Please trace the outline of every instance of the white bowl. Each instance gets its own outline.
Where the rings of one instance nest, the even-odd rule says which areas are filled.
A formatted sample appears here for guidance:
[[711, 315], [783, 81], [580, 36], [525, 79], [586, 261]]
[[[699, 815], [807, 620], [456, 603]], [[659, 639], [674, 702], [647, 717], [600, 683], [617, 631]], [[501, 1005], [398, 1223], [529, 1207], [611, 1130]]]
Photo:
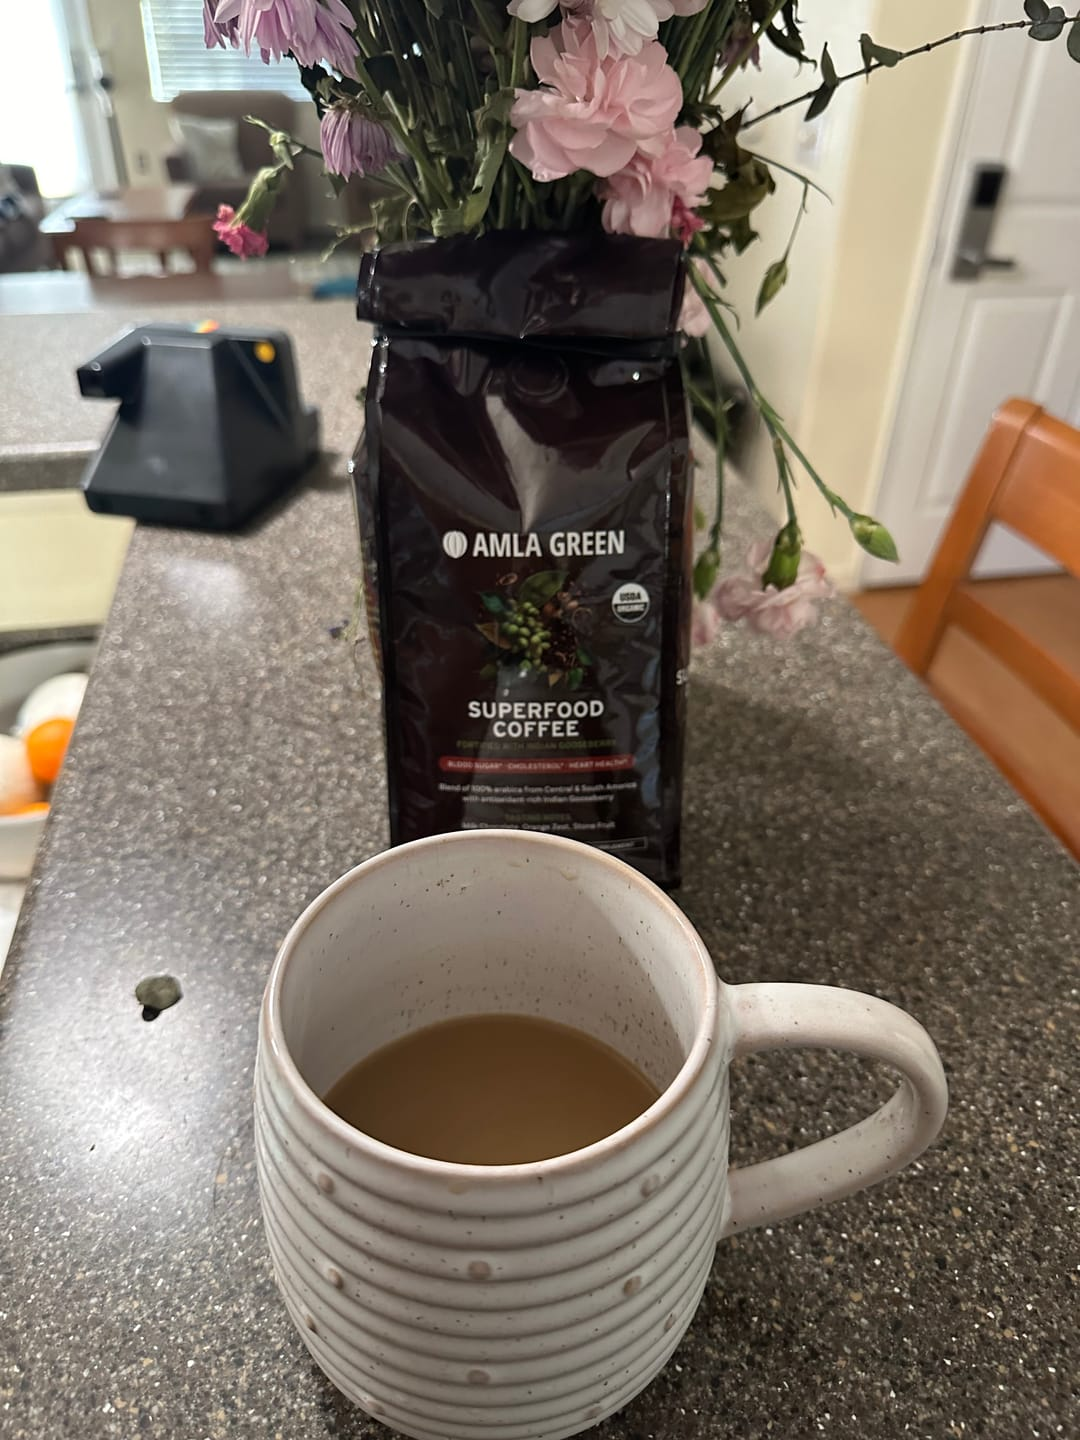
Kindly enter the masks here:
[[[21, 704], [38, 685], [56, 675], [71, 671], [89, 671], [96, 647], [92, 642], [80, 641], [33, 646], [0, 655], [0, 732], [11, 733]], [[36, 850], [47, 818], [44, 812], [30, 815], [0, 816], [0, 880], [26, 879], [31, 870]]]

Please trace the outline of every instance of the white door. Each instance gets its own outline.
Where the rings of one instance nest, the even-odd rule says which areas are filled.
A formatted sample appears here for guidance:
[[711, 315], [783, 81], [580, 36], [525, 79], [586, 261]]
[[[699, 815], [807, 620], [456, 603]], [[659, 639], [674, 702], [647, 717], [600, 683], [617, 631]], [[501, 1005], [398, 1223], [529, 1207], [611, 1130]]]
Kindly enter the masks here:
[[68, 94], [77, 130], [83, 146], [91, 185], [100, 191], [126, 184], [128, 178], [109, 88], [109, 78], [94, 43], [87, 11], [87, 0], [52, 0], [59, 32], [63, 35], [68, 59]]
[[[995, 408], [1013, 395], [1031, 398], [1074, 425], [1080, 422], [1080, 66], [1067, 55], [1064, 36], [1056, 42], [1034, 42], [1023, 34], [1005, 33], [966, 42], [977, 47], [955, 157], [941, 197], [941, 220], [920, 304], [876, 511], [895, 536], [901, 555], [900, 567], [868, 560], [863, 573], [864, 584], [886, 584], [921, 578]], [[976, 165], [996, 162], [1006, 170], [987, 253], [1016, 263], [1012, 269], [985, 268], [977, 279], [957, 280], [952, 273]], [[1010, 533], [996, 528], [984, 547], [976, 570], [983, 574], [1010, 574], [1052, 568], [1042, 555]], [[989, 23], [1016, 19], [1016, 0], [988, 0], [979, 18]]]
[[0, 160], [34, 167], [43, 195], [52, 198], [67, 196], [90, 187], [109, 188], [118, 182], [108, 96], [99, 85], [100, 66], [90, 38], [84, 0], [34, 0], [31, 4], [0, 1], [0, 27], [4, 58], [20, 57], [17, 62], [3, 67], [0, 85]]

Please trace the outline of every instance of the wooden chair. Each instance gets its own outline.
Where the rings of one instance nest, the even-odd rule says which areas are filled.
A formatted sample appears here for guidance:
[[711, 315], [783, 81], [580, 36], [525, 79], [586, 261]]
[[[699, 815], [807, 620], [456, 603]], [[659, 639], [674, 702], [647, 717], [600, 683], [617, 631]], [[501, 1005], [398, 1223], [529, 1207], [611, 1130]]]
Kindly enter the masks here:
[[[1030, 541], [1080, 579], [1080, 431], [1050, 416], [1030, 401], [1011, 399], [997, 413], [895, 644], [898, 654], [924, 680], [948, 626], [956, 625], [987, 649], [1076, 730], [1080, 732], [1080, 678], [1031, 638], [980, 600], [966, 580], [990, 524], [998, 521]], [[1080, 816], [1032, 789], [995, 736], [971, 709], [938, 694], [945, 707], [994, 762], [1049, 828], [1080, 858]]]
[[[116, 251], [121, 250], [144, 250], [157, 252], [164, 273], [168, 272], [168, 253], [176, 249], [185, 250], [193, 257], [197, 274], [210, 274], [216, 241], [208, 215], [194, 214], [178, 219], [129, 219], [79, 218], [65, 237], [67, 247], [82, 250], [87, 273], [93, 277], [108, 273], [116, 274]], [[112, 271], [102, 271], [95, 255], [99, 250], [107, 253]]]

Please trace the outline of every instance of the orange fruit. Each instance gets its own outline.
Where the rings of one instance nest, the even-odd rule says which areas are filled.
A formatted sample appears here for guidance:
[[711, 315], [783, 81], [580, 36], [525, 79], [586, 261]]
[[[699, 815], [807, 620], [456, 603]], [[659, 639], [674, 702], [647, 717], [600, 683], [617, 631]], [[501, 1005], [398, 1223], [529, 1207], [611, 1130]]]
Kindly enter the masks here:
[[32, 774], [39, 784], [51, 784], [55, 782], [59, 774], [75, 722], [66, 718], [55, 718], [43, 722], [29, 731], [25, 738], [26, 751]]
[[11, 813], [17, 816], [26, 816], [36, 814], [43, 814], [48, 812], [50, 807], [48, 802], [38, 801], [23, 806]]

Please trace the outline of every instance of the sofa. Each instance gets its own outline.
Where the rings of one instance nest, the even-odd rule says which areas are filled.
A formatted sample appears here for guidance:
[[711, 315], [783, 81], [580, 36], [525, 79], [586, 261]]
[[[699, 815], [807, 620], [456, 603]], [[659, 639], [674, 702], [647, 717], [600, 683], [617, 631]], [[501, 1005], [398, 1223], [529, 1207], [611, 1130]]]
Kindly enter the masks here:
[[[294, 101], [279, 93], [262, 91], [181, 92], [169, 105], [180, 127], [185, 116], [207, 121], [236, 121], [235, 142], [241, 172], [235, 175], [198, 173], [198, 157], [193, 147], [178, 141], [176, 149], [166, 156], [166, 168], [171, 183], [192, 183], [197, 187], [191, 210], [214, 214], [221, 203], [239, 209], [251, 180], [260, 168], [274, 162], [266, 131], [245, 122], [243, 116], [253, 114], [272, 126], [292, 133], [297, 122]], [[306, 195], [301, 175], [295, 172], [286, 176], [270, 219], [268, 234], [271, 245], [295, 249], [301, 247], [308, 229]]]
[[0, 162], [0, 273], [29, 272], [48, 267], [51, 263], [51, 248], [37, 228], [45, 213], [45, 206], [41, 196], [35, 171], [32, 167]]

